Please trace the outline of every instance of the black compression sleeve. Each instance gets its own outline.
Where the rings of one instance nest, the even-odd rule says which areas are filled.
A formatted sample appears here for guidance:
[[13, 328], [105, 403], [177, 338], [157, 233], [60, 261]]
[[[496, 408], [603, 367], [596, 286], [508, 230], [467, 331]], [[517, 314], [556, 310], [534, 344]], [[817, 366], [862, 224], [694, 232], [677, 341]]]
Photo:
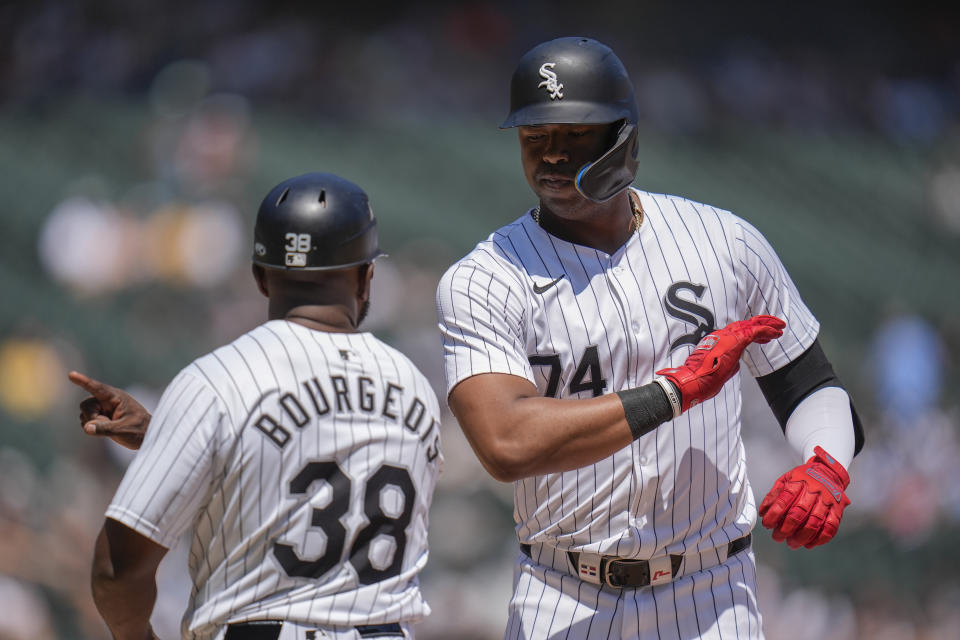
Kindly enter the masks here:
[[672, 406], [665, 393], [658, 383], [653, 382], [642, 386], [616, 392], [622, 402], [627, 422], [635, 439], [639, 438], [674, 417]]
[[[783, 367], [767, 375], [757, 378], [757, 382], [782, 429], [786, 428], [787, 420], [800, 402], [809, 395], [822, 388], [829, 387], [844, 388], [823, 351], [817, 339], [811, 346], [797, 358]], [[853, 419], [855, 435], [855, 453], [860, 451], [864, 442], [864, 433], [859, 417], [851, 401], [850, 407]]]

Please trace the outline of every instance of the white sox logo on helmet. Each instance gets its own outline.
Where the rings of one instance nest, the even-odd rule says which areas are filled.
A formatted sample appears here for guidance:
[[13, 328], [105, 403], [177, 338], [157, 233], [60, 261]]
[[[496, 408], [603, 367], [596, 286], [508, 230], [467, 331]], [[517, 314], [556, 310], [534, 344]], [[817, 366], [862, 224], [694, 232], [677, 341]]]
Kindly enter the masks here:
[[550, 93], [551, 100], [563, 98], [563, 84], [558, 82], [557, 74], [552, 70], [556, 63], [552, 62], [548, 62], [541, 65], [539, 72], [540, 77], [544, 78], [544, 81], [538, 84], [538, 88], [545, 87]]

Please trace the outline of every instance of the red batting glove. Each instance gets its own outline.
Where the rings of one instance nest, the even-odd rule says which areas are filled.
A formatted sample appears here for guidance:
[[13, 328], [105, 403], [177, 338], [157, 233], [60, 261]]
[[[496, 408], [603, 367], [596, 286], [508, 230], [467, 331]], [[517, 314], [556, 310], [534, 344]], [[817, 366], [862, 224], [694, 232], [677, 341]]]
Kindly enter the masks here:
[[772, 538], [777, 541], [786, 541], [789, 547], [795, 549], [803, 546], [810, 548], [828, 542], [837, 532], [844, 508], [851, 503], [844, 492], [850, 481], [847, 470], [818, 445], [814, 455], [804, 464], [786, 473], [780, 477], [761, 504], [759, 510], [763, 526], [773, 530]]
[[681, 412], [718, 394], [723, 385], [738, 371], [740, 358], [745, 348], [752, 343], [766, 343], [781, 336], [786, 323], [781, 319], [767, 315], [758, 315], [747, 320], [734, 322], [705, 336], [680, 367], [661, 369], [655, 373], [672, 381], [680, 392]]

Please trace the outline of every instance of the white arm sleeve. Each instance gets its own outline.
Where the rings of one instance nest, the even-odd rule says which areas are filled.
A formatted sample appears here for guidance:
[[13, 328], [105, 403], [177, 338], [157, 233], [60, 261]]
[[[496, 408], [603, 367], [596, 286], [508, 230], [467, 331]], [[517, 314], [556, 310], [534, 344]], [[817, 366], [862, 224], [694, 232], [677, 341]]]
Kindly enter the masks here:
[[844, 389], [837, 387], [825, 387], [809, 395], [800, 402], [787, 420], [785, 431], [786, 438], [792, 448], [806, 460], [813, 456], [815, 446], [820, 446], [847, 469], [853, 458], [855, 445], [855, 435], [849, 397]]

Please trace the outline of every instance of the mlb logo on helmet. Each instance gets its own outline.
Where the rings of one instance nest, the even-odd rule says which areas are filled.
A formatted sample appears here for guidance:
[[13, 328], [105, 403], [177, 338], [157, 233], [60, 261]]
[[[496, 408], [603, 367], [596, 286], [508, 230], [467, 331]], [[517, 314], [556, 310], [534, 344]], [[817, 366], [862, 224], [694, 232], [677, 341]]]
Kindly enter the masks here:
[[306, 254], [302, 253], [287, 252], [285, 258], [285, 265], [289, 267], [305, 267], [307, 263]]

